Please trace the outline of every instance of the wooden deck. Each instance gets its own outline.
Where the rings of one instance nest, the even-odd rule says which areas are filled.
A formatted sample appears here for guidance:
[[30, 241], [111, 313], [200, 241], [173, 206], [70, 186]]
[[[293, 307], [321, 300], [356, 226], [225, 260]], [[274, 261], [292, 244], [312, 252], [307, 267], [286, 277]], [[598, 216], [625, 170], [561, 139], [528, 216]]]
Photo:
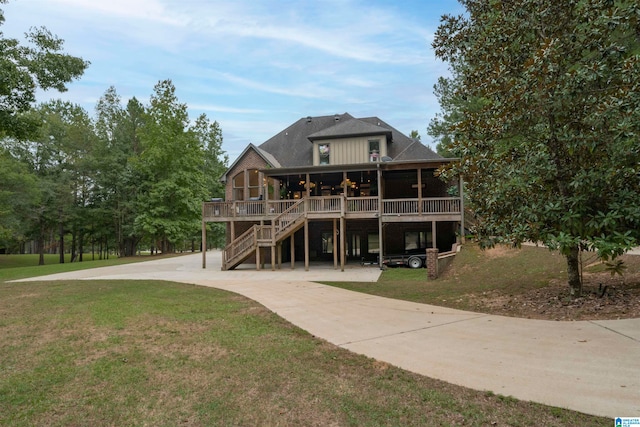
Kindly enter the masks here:
[[[382, 222], [413, 222], [438, 220], [439, 221], [460, 221], [462, 217], [462, 203], [460, 198], [449, 197], [443, 198], [401, 199], [381, 199], [377, 197], [360, 197], [325, 196], [304, 198], [301, 207], [307, 219], [324, 219], [337, 218], [354, 219], [381, 218]], [[255, 221], [270, 221], [297, 204], [300, 200], [260, 200], [256, 201], [236, 201], [204, 202], [203, 207], [203, 222]]]

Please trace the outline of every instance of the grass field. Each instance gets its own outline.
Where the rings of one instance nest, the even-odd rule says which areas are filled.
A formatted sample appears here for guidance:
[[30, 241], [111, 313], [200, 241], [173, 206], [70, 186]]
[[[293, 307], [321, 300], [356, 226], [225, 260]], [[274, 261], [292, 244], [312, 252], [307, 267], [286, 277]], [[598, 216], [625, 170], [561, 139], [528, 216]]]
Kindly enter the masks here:
[[38, 265], [39, 255], [26, 254], [24, 255], [0, 255], [0, 281], [7, 281], [30, 277], [35, 277], [58, 273], [116, 265], [147, 261], [157, 259], [164, 257], [177, 256], [176, 254], [158, 255], [151, 256], [149, 255], [121, 258], [112, 255], [109, 259], [97, 260], [89, 260], [90, 256], [85, 257], [86, 261], [70, 263], [70, 257], [67, 255], [63, 264], [59, 264], [59, 255], [45, 255], [45, 265]]
[[[107, 426], [207, 426], [211, 425], [398, 426], [599, 426], [612, 424], [610, 420], [459, 387], [411, 373], [330, 345], [281, 319], [258, 304], [237, 295], [218, 290], [168, 282], [142, 281], [96, 281], [8, 283], [0, 281], [0, 426], [64, 426], [75, 425]], [[64, 264], [58, 268], [73, 268], [75, 264]], [[19, 270], [24, 275], [23, 267], [3, 271]]]

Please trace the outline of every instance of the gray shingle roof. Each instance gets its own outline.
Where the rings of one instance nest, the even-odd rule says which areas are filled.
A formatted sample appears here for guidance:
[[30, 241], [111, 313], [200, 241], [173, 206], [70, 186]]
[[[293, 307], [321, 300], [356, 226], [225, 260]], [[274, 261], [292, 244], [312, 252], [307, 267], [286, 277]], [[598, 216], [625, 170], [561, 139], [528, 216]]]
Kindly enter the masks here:
[[357, 119], [347, 113], [338, 115], [302, 118], [257, 147], [269, 154], [284, 168], [312, 165], [313, 157], [311, 140], [335, 138], [347, 136], [355, 136], [387, 134], [390, 142], [387, 148], [388, 156], [395, 160], [433, 160], [443, 158], [428, 147], [410, 138], [377, 117], [373, 117]]
[[281, 167], [281, 165], [275, 157], [271, 154], [250, 143], [236, 159], [227, 169], [220, 179], [221, 181], [226, 182], [229, 171], [233, 170], [238, 162], [242, 159], [249, 150], [253, 150], [260, 156], [261, 156], [270, 167], [277, 168]]
[[420, 159], [433, 159], [442, 158], [438, 154], [434, 153], [430, 148], [424, 145], [418, 140], [413, 140], [413, 142], [397, 155], [393, 156], [393, 160], [400, 161], [406, 161]]
[[313, 157], [312, 150], [313, 146], [308, 139], [308, 136], [312, 134], [333, 126], [339, 121], [352, 119], [353, 117], [347, 113], [341, 115], [337, 115], [301, 118], [290, 126], [272, 137], [259, 146], [259, 148], [273, 155], [279, 162], [284, 167], [305, 166], [312, 165]]
[[383, 134], [391, 134], [390, 130], [355, 118], [344, 121], [338, 121], [335, 125], [312, 134], [307, 137], [310, 141], [325, 139], [329, 139], [352, 136], [378, 135]]

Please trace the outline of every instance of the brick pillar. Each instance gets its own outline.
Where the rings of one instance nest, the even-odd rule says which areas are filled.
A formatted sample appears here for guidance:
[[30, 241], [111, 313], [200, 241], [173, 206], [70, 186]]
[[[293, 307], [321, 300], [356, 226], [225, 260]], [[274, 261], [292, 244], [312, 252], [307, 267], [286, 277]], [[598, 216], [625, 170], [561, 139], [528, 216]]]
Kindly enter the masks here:
[[438, 254], [439, 252], [438, 248], [430, 248], [426, 250], [426, 263], [428, 279], [430, 280], [434, 280], [438, 278]]

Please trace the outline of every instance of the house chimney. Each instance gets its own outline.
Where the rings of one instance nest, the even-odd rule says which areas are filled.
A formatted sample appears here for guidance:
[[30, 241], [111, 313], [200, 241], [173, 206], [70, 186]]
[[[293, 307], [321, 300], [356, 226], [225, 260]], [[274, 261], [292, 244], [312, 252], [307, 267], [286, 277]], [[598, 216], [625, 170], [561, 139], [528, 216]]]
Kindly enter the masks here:
[[311, 123], [312, 119], [312, 118], [311, 116], [307, 116], [306, 121], [308, 122], [306, 123]]
[[340, 119], [339, 115], [337, 114], [336, 113], [334, 117], [335, 121], [339, 121]]

